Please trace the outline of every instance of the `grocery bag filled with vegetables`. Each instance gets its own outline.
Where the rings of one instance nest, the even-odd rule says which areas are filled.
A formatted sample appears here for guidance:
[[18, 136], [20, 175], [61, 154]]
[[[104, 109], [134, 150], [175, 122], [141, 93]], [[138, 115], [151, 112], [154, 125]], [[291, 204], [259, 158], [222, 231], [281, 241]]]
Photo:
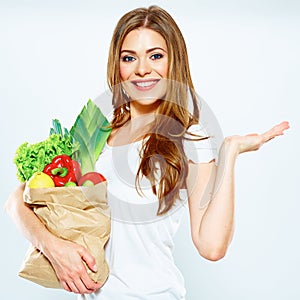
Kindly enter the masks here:
[[[104, 253], [104, 247], [110, 236], [110, 214], [106, 196], [106, 181], [102, 174], [95, 171], [94, 166], [110, 133], [109, 123], [100, 110], [90, 99], [80, 113], [70, 131], [62, 128], [60, 123], [57, 119], [53, 120], [53, 126], [50, 130], [50, 136], [45, 140], [34, 144], [24, 143], [18, 147], [14, 159], [17, 169], [17, 176], [20, 181], [26, 183], [23, 196], [24, 200], [51, 232], [59, 237], [70, 240], [84, 246], [95, 257], [98, 271], [93, 272], [86, 268], [93, 281], [104, 283], [108, 276], [109, 270]], [[61, 288], [60, 283], [50, 262], [36, 247], [30, 246], [22, 264], [19, 276], [46, 287], [53, 288]]]

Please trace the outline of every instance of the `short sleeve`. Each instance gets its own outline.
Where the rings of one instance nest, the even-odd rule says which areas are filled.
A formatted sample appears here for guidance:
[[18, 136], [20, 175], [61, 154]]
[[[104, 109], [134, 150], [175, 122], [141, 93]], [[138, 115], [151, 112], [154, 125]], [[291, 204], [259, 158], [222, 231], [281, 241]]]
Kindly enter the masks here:
[[[217, 163], [218, 147], [214, 141], [214, 139], [211, 135], [210, 137], [200, 124], [190, 126], [185, 136], [186, 137], [183, 141], [183, 146], [187, 159], [195, 163], [206, 163], [215, 160]], [[204, 139], [199, 139], [199, 137], [204, 137]]]

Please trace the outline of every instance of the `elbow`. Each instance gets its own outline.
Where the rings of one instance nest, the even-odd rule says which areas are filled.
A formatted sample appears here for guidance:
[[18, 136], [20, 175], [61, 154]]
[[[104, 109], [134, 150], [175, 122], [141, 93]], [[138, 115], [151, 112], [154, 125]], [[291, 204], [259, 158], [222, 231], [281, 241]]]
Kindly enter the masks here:
[[234, 227], [233, 227], [230, 233], [226, 236], [224, 236], [220, 238], [215, 238], [213, 239], [209, 238], [204, 239], [204, 238], [200, 239], [199, 235], [193, 235], [192, 238], [194, 244], [200, 256], [208, 260], [213, 261], [218, 261], [222, 259], [226, 256], [229, 246], [230, 245], [233, 238]]
[[196, 243], [194, 242], [196, 248], [200, 256], [210, 261], [218, 261], [224, 258], [227, 252], [227, 247], [224, 245], [217, 245], [203, 246], [204, 243], [199, 244], [199, 242]]
[[199, 255], [208, 260], [213, 262], [218, 261], [224, 258], [226, 254], [226, 251], [222, 250], [217, 250], [203, 251], [198, 249]]

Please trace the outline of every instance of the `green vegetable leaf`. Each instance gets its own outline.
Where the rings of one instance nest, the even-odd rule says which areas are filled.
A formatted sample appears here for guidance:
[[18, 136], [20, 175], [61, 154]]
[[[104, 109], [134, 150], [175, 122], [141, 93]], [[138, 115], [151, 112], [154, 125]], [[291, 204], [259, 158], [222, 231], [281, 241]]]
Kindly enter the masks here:
[[62, 127], [60, 121], [58, 119], [54, 119], [53, 121], [52, 119], [52, 126], [54, 127], [50, 128], [50, 135], [55, 134], [59, 134], [63, 136], [64, 137], [66, 137], [70, 135], [69, 131], [67, 130], [69, 129], [63, 128]]
[[94, 171], [95, 164], [100, 154], [111, 131], [110, 125], [108, 121], [102, 113], [98, 106], [89, 99], [87, 103], [83, 108], [76, 120], [70, 131], [71, 136], [78, 142], [80, 146], [79, 150], [76, 154], [76, 158], [80, 162], [81, 166], [82, 174], [89, 172]]
[[43, 171], [44, 167], [51, 162], [54, 157], [58, 155], [65, 154], [70, 156], [79, 149], [79, 145], [77, 141], [76, 143], [70, 135], [65, 137], [59, 134], [52, 134], [45, 140], [34, 144], [30, 144], [26, 142], [20, 145], [17, 149], [13, 160], [17, 168], [17, 178], [22, 182], [28, 181], [31, 176], [36, 172], [39, 172]]

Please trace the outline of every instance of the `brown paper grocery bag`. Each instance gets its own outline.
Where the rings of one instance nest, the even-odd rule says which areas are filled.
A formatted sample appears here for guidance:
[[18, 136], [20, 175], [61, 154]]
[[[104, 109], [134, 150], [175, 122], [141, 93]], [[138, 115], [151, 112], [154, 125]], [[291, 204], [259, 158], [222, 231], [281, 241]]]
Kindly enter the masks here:
[[[107, 204], [106, 191], [106, 182], [102, 182], [96, 185], [84, 187], [80, 186], [72, 187], [37, 188], [31, 189], [26, 186], [23, 194], [24, 200], [33, 210], [40, 220], [44, 223], [48, 230], [57, 236], [77, 243], [84, 246], [95, 257], [98, 271], [93, 272], [87, 268], [87, 272], [93, 281], [104, 283], [109, 275], [109, 268], [105, 259], [104, 247], [110, 236], [110, 211]], [[19, 275], [24, 278], [48, 288], [62, 288], [53, 268], [51, 264], [45, 256], [32, 245], [28, 250], [23, 262]]]

